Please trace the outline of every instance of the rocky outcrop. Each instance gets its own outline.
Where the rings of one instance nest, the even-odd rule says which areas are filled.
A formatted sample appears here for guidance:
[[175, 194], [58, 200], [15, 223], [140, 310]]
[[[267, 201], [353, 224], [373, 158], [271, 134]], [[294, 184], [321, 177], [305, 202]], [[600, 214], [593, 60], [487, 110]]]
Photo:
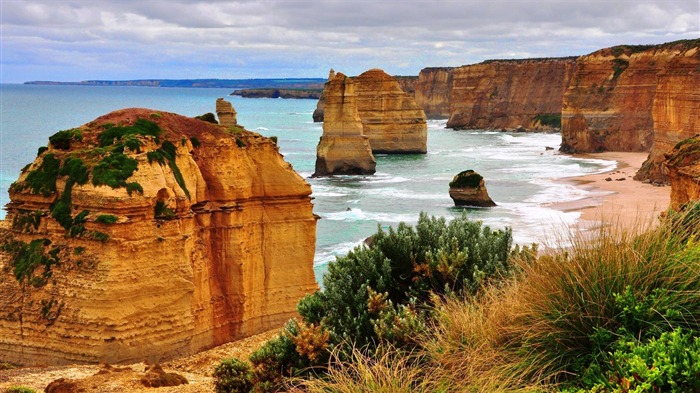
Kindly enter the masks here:
[[328, 83], [329, 82], [334, 79], [335, 75], [334, 69], [330, 69], [328, 79], [320, 96], [317, 102], [317, 106], [312, 115], [313, 121], [316, 122], [324, 122], [324, 113], [325, 99], [326, 101], [325, 94], [325, 89]]
[[415, 89], [415, 99], [417, 104], [422, 107], [427, 118], [432, 119], [448, 119], [450, 116], [450, 101], [452, 92], [453, 78], [453, 67], [432, 67], [422, 69], [419, 74]]
[[295, 99], [314, 99], [318, 100], [320, 97], [322, 92], [322, 88], [318, 89], [283, 89], [261, 88], [259, 89], [242, 89], [236, 90], [230, 95], [240, 96], [244, 98], [272, 98]]
[[368, 136], [373, 153], [427, 153], [427, 127], [425, 113], [416, 103], [413, 97], [402, 90], [397, 80], [379, 69], [371, 69], [352, 79], [356, 87], [358, 113], [364, 127], [364, 134]]
[[286, 163], [271, 140], [240, 128], [233, 132], [224, 127], [174, 114], [143, 109], [114, 111], [81, 127], [57, 133], [11, 187], [7, 215], [0, 231], [0, 360], [25, 365], [104, 361], [114, 363], [161, 359], [194, 352], [276, 327], [295, 314], [296, 300], [317, 288], [312, 267], [314, 252], [316, 220], [312, 212], [310, 186]]
[[325, 176], [337, 174], [371, 174], [375, 172], [376, 162], [372, 153], [368, 138], [363, 132], [363, 126], [358, 113], [357, 97], [353, 80], [341, 73], [337, 73], [326, 85], [324, 90], [325, 98], [323, 133], [317, 147], [317, 156], [314, 176]]
[[216, 109], [217, 115], [219, 119], [219, 124], [225, 127], [232, 127], [237, 125], [237, 113], [230, 102], [226, 101], [222, 98], [217, 98], [216, 103]]
[[696, 135], [695, 137], [684, 140], [675, 145], [671, 152], [667, 154], [665, 164], [670, 182], [671, 188], [671, 208], [678, 209], [688, 202], [700, 200], [700, 135]]
[[668, 173], [663, 163], [665, 159], [665, 154], [670, 152], [677, 143], [700, 133], [700, 45], [697, 45], [674, 57], [667, 65], [665, 69], [659, 73], [657, 79], [656, 92], [653, 102], [652, 109], [654, 140], [649, 156], [636, 175], [635, 179], [665, 184], [669, 183]]
[[571, 76], [575, 58], [556, 58], [552, 59], [496, 60], [473, 65], [458, 67], [452, 71], [452, 86], [450, 100], [450, 114], [447, 127], [458, 129], [507, 129], [524, 128], [530, 130], [550, 130], [558, 128], [563, 94]]
[[[651, 46], [620, 46], [604, 49], [578, 59], [571, 82], [564, 96], [562, 118], [562, 151], [571, 152], [624, 151], [647, 151], [651, 148], [655, 133], [654, 104], [660, 75], [678, 62], [685, 63], [695, 55], [688, 56], [689, 51], [696, 52], [698, 44], [691, 41], [679, 41], [666, 44]], [[696, 86], [688, 85], [687, 90], [697, 90]], [[696, 67], [700, 65], [695, 57]], [[664, 144], [662, 136], [660, 145]]]
[[482, 176], [472, 170], [466, 170], [455, 176], [450, 184], [449, 194], [456, 206], [492, 207], [496, 205], [489, 196]]

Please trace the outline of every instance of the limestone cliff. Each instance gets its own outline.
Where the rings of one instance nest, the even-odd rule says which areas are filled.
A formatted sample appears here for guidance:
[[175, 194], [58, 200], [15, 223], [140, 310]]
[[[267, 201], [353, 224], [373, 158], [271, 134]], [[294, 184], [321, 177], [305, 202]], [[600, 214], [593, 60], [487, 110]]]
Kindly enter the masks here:
[[673, 147], [672, 151], [667, 154], [664, 164], [666, 167], [671, 186], [671, 207], [677, 209], [688, 202], [700, 200], [700, 135], [696, 135], [695, 137], [684, 140], [678, 143]]
[[237, 114], [230, 102], [226, 101], [222, 98], [217, 98], [216, 103], [216, 109], [217, 115], [219, 119], [219, 124], [226, 127], [231, 127], [237, 125]]
[[273, 141], [243, 129], [228, 130], [224, 127], [174, 114], [143, 109], [115, 111], [78, 128], [56, 133], [11, 187], [7, 215], [0, 233], [0, 360], [27, 365], [106, 361], [112, 363], [154, 360], [194, 352], [278, 326], [295, 314], [296, 300], [317, 288], [312, 269], [316, 223], [310, 201], [311, 187], [284, 161]]
[[324, 90], [325, 98], [323, 133], [317, 147], [317, 156], [314, 176], [325, 176], [337, 174], [371, 174], [375, 172], [376, 162], [371, 149], [368, 138], [363, 132], [363, 126], [358, 113], [357, 97], [355, 91], [355, 84], [352, 79], [338, 72], [326, 85]]
[[458, 129], [493, 129], [524, 128], [534, 130], [549, 130], [558, 128], [558, 122], [561, 111], [562, 96], [570, 78], [575, 58], [555, 58], [550, 59], [500, 60], [489, 61], [473, 65], [458, 67], [452, 71], [452, 86], [450, 100], [450, 116], [446, 127]]
[[325, 96], [325, 88], [330, 81], [334, 79], [335, 75], [336, 75], [334, 69], [330, 69], [328, 79], [320, 96], [317, 102], [317, 106], [312, 115], [313, 121], [316, 122], [323, 122], [324, 118], [324, 109], [326, 97]]
[[[653, 46], [618, 46], [597, 51], [589, 55], [582, 56], [577, 60], [572, 79], [563, 99], [562, 122], [562, 150], [568, 152], [623, 151], [648, 151], [652, 145], [655, 125], [653, 108], [660, 75], [677, 63], [695, 62], [695, 67], [699, 66], [696, 53], [698, 44], [691, 41], [681, 41]], [[664, 135], [668, 133], [663, 130], [659, 144], [667, 147]], [[689, 85], [685, 89], [697, 91], [697, 85]], [[671, 94], [666, 86], [666, 95]]]
[[452, 91], [453, 75], [454, 68], [448, 67], [432, 67], [422, 69], [419, 74], [415, 89], [415, 99], [417, 104], [422, 107], [428, 119], [446, 119], [450, 117], [450, 100]]
[[655, 95], [652, 106], [654, 141], [648, 158], [635, 176], [636, 180], [648, 180], [652, 182], [665, 184], [669, 182], [668, 174], [663, 164], [665, 154], [671, 151], [674, 145], [683, 140], [700, 133], [700, 39], [695, 46], [684, 51], [679, 55], [674, 57], [658, 75]]
[[427, 127], [425, 113], [416, 103], [412, 95], [405, 93], [401, 88], [397, 80], [379, 69], [371, 69], [354, 78], [353, 81], [356, 87], [358, 113], [364, 127], [364, 134], [368, 136], [373, 153], [427, 153]]

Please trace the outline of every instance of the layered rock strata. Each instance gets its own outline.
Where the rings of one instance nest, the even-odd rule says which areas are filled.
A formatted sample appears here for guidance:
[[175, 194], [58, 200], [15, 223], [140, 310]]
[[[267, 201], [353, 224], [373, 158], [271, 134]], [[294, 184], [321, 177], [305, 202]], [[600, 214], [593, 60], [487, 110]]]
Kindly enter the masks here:
[[671, 152], [667, 154], [664, 164], [667, 168], [667, 172], [671, 187], [671, 208], [678, 209], [688, 202], [700, 200], [700, 135], [696, 135], [695, 137], [684, 140], [675, 145]]
[[[657, 125], [654, 119], [655, 113], [662, 114], [657, 108], [663, 107], [665, 102], [654, 103], [660, 83], [664, 83], [661, 99], [674, 95], [680, 99], [678, 91], [672, 92], [668, 89], [675, 89], [687, 92], [697, 92], [697, 84], [671, 87], [673, 77], [660, 78], [668, 69], [671, 74], [686, 73], [700, 66], [697, 55], [698, 39], [651, 46], [620, 46], [604, 49], [579, 58], [576, 63], [574, 74], [563, 99], [562, 123], [562, 151], [569, 152], [624, 151], [647, 151], [651, 148], [655, 133], [655, 126], [665, 122], [662, 118]], [[659, 148], [668, 148], [668, 135], [687, 130], [661, 130]]]
[[447, 124], [447, 128], [464, 129], [509, 129], [522, 128], [530, 130], [553, 130], [558, 128], [563, 94], [571, 76], [575, 58], [554, 58], [552, 59], [496, 60], [473, 65], [458, 67], [452, 71], [452, 87], [450, 91], [450, 116]]
[[325, 92], [325, 88], [330, 81], [334, 79], [335, 75], [334, 69], [330, 69], [328, 79], [320, 96], [317, 102], [317, 106], [312, 115], [312, 117], [314, 122], [324, 122], [324, 110], [326, 97]]
[[665, 184], [669, 183], [668, 173], [663, 163], [666, 153], [670, 152], [677, 143], [700, 133], [700, 47], [696, 46], [673, 57], [664, 70], [657, 75], [656, 93], [653, 100], [652, 109], [654, 140], [649, 156], [636, 175], [635, 179]]
[[450, 184], [449, 194], [456, 206], [492, 207], [496, 205], [490, 197], [487, 191], [483, 177], [472, 170], [466, 170], [455, 176]]
[[450, 116], [450, 101], [452, 92], [453, 80], [453, 72], [454, 68], [448, 67], [432, 67], [422, 69], [419, 74], [414, 93], [416, 102], [424, 111], [427, 118], [432, 119], [448, 119]]
[[174, 114], [143, 109], [115, 111], [78, 128], [57, 133], [11, 187], [7, 215], [0, 233], [0, 361], [29, 365], [86, 362], [121, 362], [156, 361], [177, 355], [189, 354], [279, 326], [295, 314], [296, 300], [317, 288], [312, 267], [314, 253], [316, 220], [312, 212], [310, 186], [284, 161], [273, 141], [246, 130], [229, 131], [224, 127]]
[[314, 176], [325, 176], [339, 174], [371, 174], [375, 172], [376, 162], [369, 143], [369, 139], [363, 132], [363, 126], [358, 113], [357, 97], [353, 80], [341, 73], [337, 73], [326, 85], [324, 90], [325, 100], [323, 132], [318, 145]]
[[230, 102], [226, 101], [222, 98], [217, 98], [216, 103], [216, 109], [217, 115], [219, 119], [219, 124], [226, 127], [232, 127], [237, 125], [237, 113]]
[[405, 93], [396, 79], [379, 69], [371, 69], [352, 79], [356, 87], [358, 113], [364, 128], [364, 133], [368, 136], [373, 153], [427, 153], [427, 124], [424, 112], [416, 103], [412, 95]]

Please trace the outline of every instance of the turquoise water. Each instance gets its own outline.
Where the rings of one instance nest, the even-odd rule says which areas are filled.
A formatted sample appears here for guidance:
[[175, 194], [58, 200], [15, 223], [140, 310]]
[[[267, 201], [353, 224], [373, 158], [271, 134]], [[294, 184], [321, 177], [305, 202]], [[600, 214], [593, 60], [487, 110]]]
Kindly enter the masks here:
[[0, 151], [0, 205], [8, 203], [7, 188], [17, 177], [21, 168], [35, 158], [38, 147], [47, 144], [49, 136], [59, 130], [79, 126], [111, 111], [128, 107], [142, 107], [194, 116], [213, 111], [216, 97], [227, 97], [238, 113], [238, 124], [267, 136], [277, 135], [281, 153], [312, 186], [314, 212], [322, 218], [318, 221], [315, 269], [319, 280], [333, 256], [345, 253], [381, 227], [395, 226], [400, 222], [416, 223], [420, 211], [450, 218], [462, 213], [465, 209], [455, 208], [448, 194], [448, 184], [454, 175], [463, 170], [473, 169], [484, 176], [489, 193], [498, 206], [493, 208], [465, 210], [469, 216], [495, 228], [512, 227], [516, 243], [526, 243], [553, 240], [556, 232], [575, 223], [579, 216], [578, 212], [562, 212], [552, 208], [553, 203], [571, 201], [592, 196], [591, 192], [560, 182], [562, 178], [614, 169], [613, 161], [572, 158], [545, 147], [557, 148], [561, 140], [560, 134], [519, 134], [490, 131], [457, 131], [445, 129], [445, 121], [429, 121], [428, 155], [377, 155], [377, 174], [370, 176], [342, 176], [330, 178], [309, 178], [314, 169], [316, 145], [322, 132], [322, 126], [311, 121], [316, 102], [312, 100], [248, 99], [227, 96], [231, 89], [56, 86], [7, 85], [1, 86]]

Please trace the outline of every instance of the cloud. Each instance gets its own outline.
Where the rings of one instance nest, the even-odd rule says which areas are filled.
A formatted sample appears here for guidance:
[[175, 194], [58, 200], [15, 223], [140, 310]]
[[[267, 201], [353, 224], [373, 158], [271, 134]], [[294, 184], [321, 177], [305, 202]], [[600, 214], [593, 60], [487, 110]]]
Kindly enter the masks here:
[[13, 82], [38, 79], [133, 79], [145, 77], [180, 78], [207, 77], [232, 78], [248, 77], [325, 76], [331, 66], [348, 74], [357, 74], [369, 68], [380, 67], [393, 74], [417, 74], [422, 67], [469, 64], [496, 57], [539, 57], [579, 55], [617, 44], [657, 43], [700, 36], [700, 3], [696, 0], [625, 0], [621, 1], [509, 0], [478, 1], [474, 0], [382, 0], [328, 1], [294, 0], [202, 0], [104, 0], [98, 1], [2, 0], [2, 80]]

